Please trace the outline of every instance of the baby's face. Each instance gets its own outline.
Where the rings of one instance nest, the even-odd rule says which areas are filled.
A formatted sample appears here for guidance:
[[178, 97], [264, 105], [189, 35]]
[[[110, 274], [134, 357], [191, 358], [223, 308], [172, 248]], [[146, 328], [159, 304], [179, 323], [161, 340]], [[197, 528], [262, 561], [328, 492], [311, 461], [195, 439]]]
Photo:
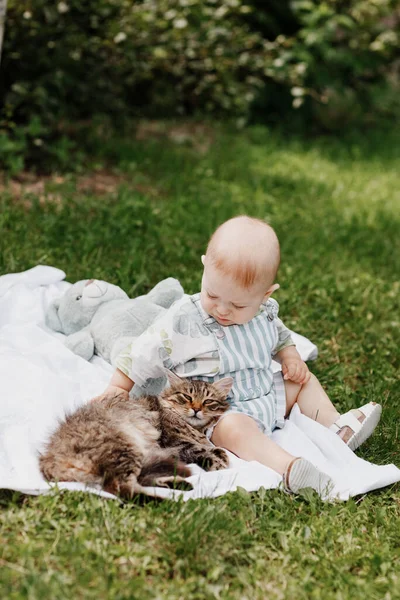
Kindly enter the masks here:
[[231, 277], [223, 275], [211, 265], [206, 265], [203, 274], [201, 290], [201, 302], [203, 309], [219, 323], [223, 326], [227, 326], [235, 324], [243, 324], [251, 320], [258, 312], [261, 304], [268, 295], [265, 290], [256, 285], [249, 289], [243, 288], [236, 283]]

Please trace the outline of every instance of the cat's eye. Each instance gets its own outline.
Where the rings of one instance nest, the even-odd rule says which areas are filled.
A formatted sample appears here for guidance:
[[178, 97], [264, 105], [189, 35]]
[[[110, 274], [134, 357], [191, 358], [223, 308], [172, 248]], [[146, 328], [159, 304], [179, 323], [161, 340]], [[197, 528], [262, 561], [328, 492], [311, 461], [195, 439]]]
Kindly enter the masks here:
[[192, 401], [192, 398], [187, 394], [180, 392], [180, 393], [174, 396], [174, 398], [177, 402], [181, 404], [185, 404]]
[[204, 405], [209, 407], [210, 408], [215, 408], [217, 405], [216, 401], [212, 399], [208, 399], [203, 402]]
[[83, 296], [79, 295], [76, 297], [76, 301], [79, 301], [82, 297]]

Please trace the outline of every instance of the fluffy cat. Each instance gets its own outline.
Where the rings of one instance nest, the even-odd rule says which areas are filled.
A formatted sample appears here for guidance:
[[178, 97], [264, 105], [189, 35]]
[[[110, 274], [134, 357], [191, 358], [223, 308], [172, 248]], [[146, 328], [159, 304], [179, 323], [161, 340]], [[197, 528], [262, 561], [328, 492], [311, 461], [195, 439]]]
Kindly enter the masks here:
[[232, 378], [225, 378], [212, 384], [199, 381], [182, 379], [171, 373], [167, 373], [171, 385], [159, 396], [146, 396], [133, 400], [126, 400], [123, 396], [107, 397], [79, 408], [75, 413], [68, 415], [53, 434], [39, 460], [41, 471], [48, 481], [75, 481], [91, 485], [99, 485], [108, 492], [130, 498], [145, 486], [153, 485], [162, 486], [181, 481], [192, 473], [186, 463], [197, 463], [208, 471], [227, 467], [228, 459], [224, 450], [213, 446], [204, 434], [204, 430], [215, 422], [229, 407], [227, 397], [232, 385]]

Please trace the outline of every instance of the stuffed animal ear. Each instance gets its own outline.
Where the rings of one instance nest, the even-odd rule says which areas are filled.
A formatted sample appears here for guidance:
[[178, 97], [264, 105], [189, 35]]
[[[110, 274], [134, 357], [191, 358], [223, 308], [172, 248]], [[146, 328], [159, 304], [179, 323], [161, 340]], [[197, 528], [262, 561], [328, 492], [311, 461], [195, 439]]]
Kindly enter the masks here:
[[233, 379], [230, 377], [226, 377], [217, 381], [213, 382], [213, 386], [217, 388], [219, 390], [227, 395], [228, 395], [231, 390], [233, 383]]
[[150, 300], [156, 304], [165, 308], [169, 308], [174, 302], [182, 297], [184, 293], [183, 289], [179, 281], [170, 277], [163, 280], [156, 285], [145, 297]]
[[47, 310], [45, 318], [45, 322], [47, 326], [51, 329], [55, 331], [63, 332], [63, 328], [58, 314], [60, 303], [60, 299], [58, 298], [51, 302]]
[[166, 375], [171, 386], [171, 387], [174, 386], [181, 385], [183, 380], [177, 375], [171, 371], [166, 369], [165, 372]]

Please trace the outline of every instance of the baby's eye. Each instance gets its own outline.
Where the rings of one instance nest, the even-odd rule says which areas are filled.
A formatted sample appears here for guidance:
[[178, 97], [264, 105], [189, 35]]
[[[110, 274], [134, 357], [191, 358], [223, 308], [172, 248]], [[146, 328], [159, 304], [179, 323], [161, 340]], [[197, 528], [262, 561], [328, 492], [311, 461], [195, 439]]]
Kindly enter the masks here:
[[239, 306], [233, 305], [235, 309], [240, 310], [245, 308], [245, 306]]
[[211, 295], [208, 291], [207, 293], [208, 297], [212, 299], [216, 299], [217, 297], [218, 296]]

